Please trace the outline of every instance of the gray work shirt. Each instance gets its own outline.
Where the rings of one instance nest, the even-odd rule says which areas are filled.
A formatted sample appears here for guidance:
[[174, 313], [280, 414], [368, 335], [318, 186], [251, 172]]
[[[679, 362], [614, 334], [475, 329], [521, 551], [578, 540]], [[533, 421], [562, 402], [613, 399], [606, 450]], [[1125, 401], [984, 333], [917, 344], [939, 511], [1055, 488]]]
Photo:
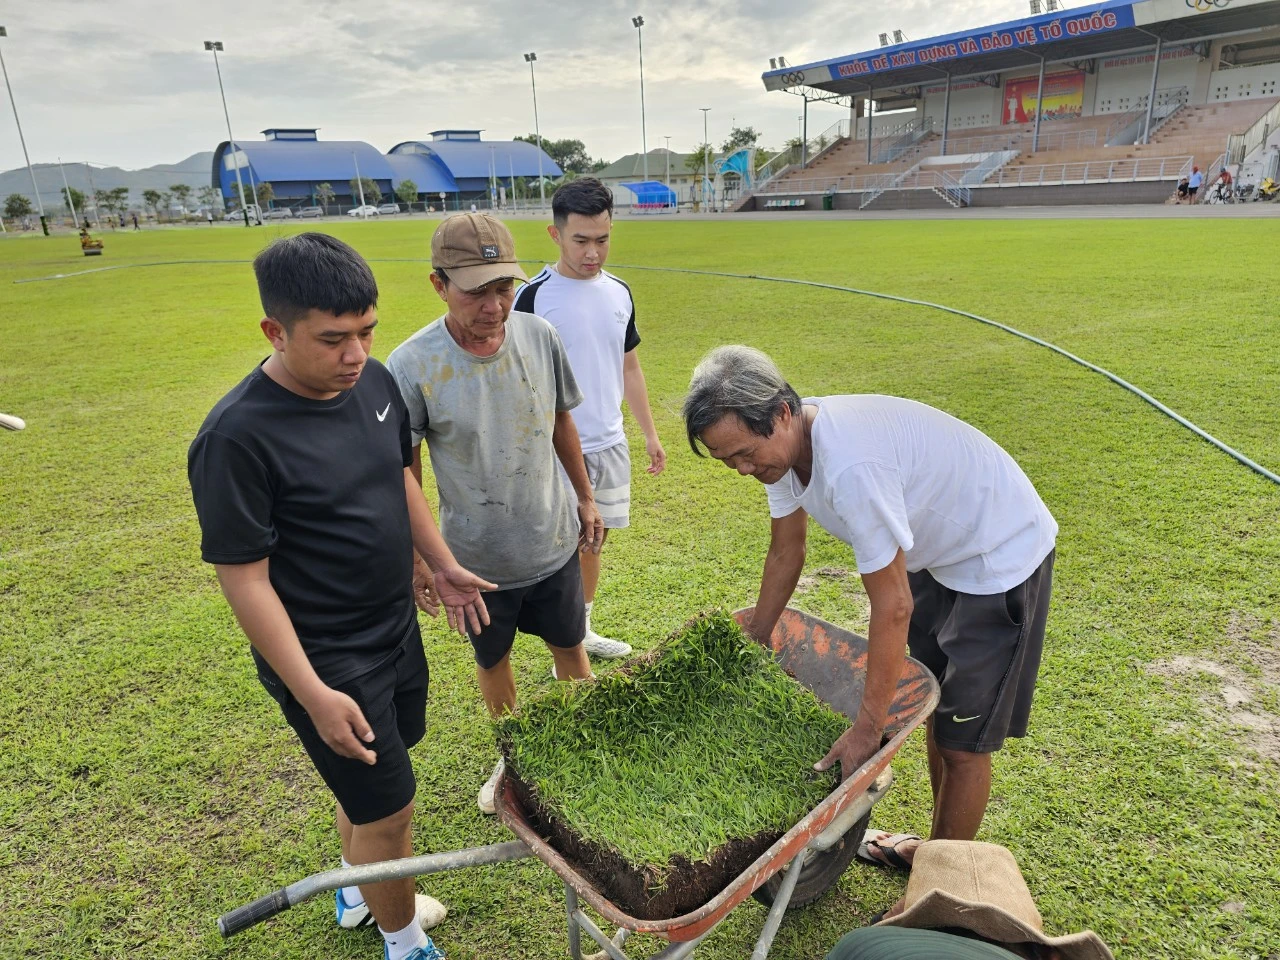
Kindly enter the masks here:
[[529, 585], [552, 575], [574, 556], [580, 531], [575, 507], [559, 476], [552, 438], [556, 413], [574, 408], [583, 401], [557, 330], [539, 316], [512, 311], [506, 323], [504, 342], [494, 355], [480, 358], [463, 350], [448, 331], [443, 317], [417, 332], [392, 352], [386, 364], [407, 404], [413, 445], [425, 439], [440, 498], [440, 527], [446, 542], [462, 566], [505, 589]]

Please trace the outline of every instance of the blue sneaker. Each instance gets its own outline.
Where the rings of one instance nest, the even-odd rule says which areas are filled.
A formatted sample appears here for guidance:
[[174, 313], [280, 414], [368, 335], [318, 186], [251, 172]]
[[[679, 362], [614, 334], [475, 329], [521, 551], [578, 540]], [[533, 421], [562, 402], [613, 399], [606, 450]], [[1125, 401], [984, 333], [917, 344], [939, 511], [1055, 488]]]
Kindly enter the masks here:
[[[404, 960], [446, 960], [446, 956], [434, 943], [429, 936], [426, 945], [422, 947], [417, 948], [408, 955]], [[389, 949], [384, 942], [384, 960], [389, 960]]]

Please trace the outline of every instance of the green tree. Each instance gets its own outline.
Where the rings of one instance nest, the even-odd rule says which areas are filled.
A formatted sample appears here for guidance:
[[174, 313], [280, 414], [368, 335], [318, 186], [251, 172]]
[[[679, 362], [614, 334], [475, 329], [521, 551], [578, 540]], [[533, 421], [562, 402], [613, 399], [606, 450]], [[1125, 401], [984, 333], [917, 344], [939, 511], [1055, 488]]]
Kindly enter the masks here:
[[197, 192], [197, 201], [203, 207], [213, 209], [216, 205], [216, 198], [219, 192], [209, 184], [200, 188]]
[[590, 172], [597, 172], [603, 169], [609, 165], [608, 161], [602, 159], [594, 160], [591, 165]]
[[721, 145], [721, 152], [726, 155], [738, 149], [755, 145], [762, 135], [751, 126], [741, 127], [736, 126], [732, 128], [729, 138]]
[[189, 185], [180, 183], [170, 187], [170, 192], [175, 200], [182, 206], [185, 212], [189, 204], [194, 189]]
[[418, 188], [414, 181], [406, 179], [401, 181], [395, 188], [395, 195], [399, 200], [407, 205], [410, 205], [418, 201]]
[[375, 181], [367, 177], [351, 178], [349, 184], [353, 205], [359, 203], [363, 191], [363, 199], [365, 204], [377, 205], [381, 201], [382, 195]]
[[73, 215], [84, 212], [85, 197], [84, 193], [75, 188], [69, 188], [65, 187], [60, 190], [63, 197], [64, 205]]
[[129, 187], [118, 187], [111, 190], [109, 196], [111, 209], [118, 213], [123, 213], [129, 206]]
[[[543, 151], [565, 172], [584, 173], [601, 168], [593, 166], [593, 162], [587, 152], [583, 141], [575, 139], [551, 140], [543, 137], [542, 142]], [[514, 140], [537, 144], [538, 139], [535, 133], [523, 136], [516, 136]]]
[[149, 206], [158, 217], [159, 211], [159, 207], [164, 196], [158, 191], [153, 188], [149, 188], [142, 191], [142, 196], [145, 206]]
[[314, 195], [317, 203], [323, 207], [326, 207], [333, 204], [336, 195], [330, 183], [325, 182], [316, 185], [314, 189]]
[[5, 198], [4, 213], [7, 218], [18, 218], [32, 214], [33, 209], [32, 203], [25, 195], [14, 193]]
[[274, 200], [274, 188], [270, 182], [259, 182], [256, 186], [256, 195], [257, 203], [260, 208], [265, 210], [270, 203]]
[[700, 144], [686, 159], [686, 168], [691, 171], [700, 174], [705, 170], [712, 171], [714, 167], [715, 153], [710, 144]]
[[100, 212], [104, 210], [109, 212], [112, 208], [113, 201], [112, 192], [104, 188], [95, 189], [92, 200], [95, 209], [95, 213], [99, 214], [95, 219], [100, 219]]
[[160, 192], [160, 203], [157, 212], [158, 215], [161, 208], [164, 213], [164, 218], [167, 220], [171, 219], [171, 210], [173, 199], [173, 195], [167, 191]]

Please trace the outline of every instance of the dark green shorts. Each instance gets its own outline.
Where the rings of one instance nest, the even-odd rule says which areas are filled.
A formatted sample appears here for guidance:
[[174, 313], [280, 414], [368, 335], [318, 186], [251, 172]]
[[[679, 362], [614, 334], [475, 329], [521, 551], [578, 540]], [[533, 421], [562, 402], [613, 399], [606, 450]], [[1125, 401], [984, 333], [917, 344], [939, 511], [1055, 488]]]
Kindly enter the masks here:
[[1018, 956], [996, 945], [939, 931], [899, 927], [881, 927], [877, 926], [855, 930], [841, 939], [827, 956], [825, 960], [1021, 960]]

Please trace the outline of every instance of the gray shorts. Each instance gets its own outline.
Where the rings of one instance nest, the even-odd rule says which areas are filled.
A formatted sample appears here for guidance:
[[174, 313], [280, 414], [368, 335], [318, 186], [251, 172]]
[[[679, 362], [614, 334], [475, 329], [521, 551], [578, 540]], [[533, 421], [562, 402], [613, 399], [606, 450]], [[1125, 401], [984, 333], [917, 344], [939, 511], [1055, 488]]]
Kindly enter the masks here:
[[982, 754], [1000, 749], [1006, 738], [1026, 736], [1045, 634], [1055, 554], [1052, 550], [1030, 578], [1002, 594], [976, 595], [957, 592], [941, 585], [926, 570], [908, 574], [915, 602], [908, 634], [909, 653], [932, 672], [941, 685], [941, 698], [933, 719], [934, 740], [940, 747]]
[[[625, 528], [629, 526], [630, 484], [631, 469], [628, 443], [624, 441], [596, 452], [584, 454], [588, 476], [606, 529]], [[560, 465], [561, 478], [567, 489], [572, 503], [576, 503], [576, 494], [562, 465]]]

